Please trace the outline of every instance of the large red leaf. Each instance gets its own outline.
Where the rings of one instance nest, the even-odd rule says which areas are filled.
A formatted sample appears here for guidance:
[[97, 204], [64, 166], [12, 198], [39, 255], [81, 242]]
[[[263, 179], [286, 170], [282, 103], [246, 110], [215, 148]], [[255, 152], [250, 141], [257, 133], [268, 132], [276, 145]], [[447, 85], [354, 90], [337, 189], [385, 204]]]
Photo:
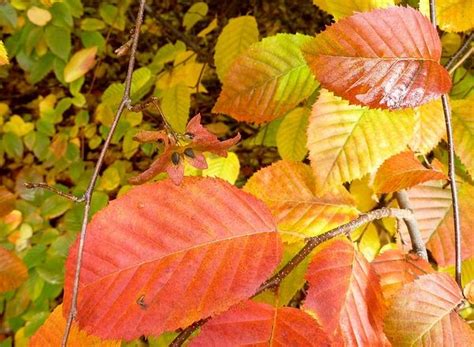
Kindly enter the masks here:
[[[135, 188], [95, 215], [89, 224], [80, 283], [77, 318], [79, 325], [95, 335], [105, 338], [120, 338], [131, 339], [144, 335], [155, 335], [182, 327], [202, 318], [224, 311], [233, 305], [251, 296], [263, 280], [269, 276], [281, 259], [281, 242], [271, 214], [264, 204], [252, 196], [221, 180], [195, 177], [185, 179], [180, 187], [168, 180]], [[72, 248], [66, 265], [65, 308], [69, 308], [77, 247], [77, 243]]]
[[18, 287], [27, 279], [28, 275], [28, 271], [26, 267], [20, 258], [13, 253], [8, 251], [2, 247], [0, 247], [0, 292], [12, 290]]
[[405, 284], [413, 282], [418, 276], [425, 275], [434, 271], [429, 263], [413, 254], [404, 254], [399, 250], [387, 250], [376, 258], [372, 263], [375, 270], [380, 279], [383, 294], [387, 301], [402, 288]]
[[425, 16], [411, 8], [391, 7], [386, 9], [375, 10], [368, 13], [360, 13], [341, 20], [331, 26], [302, 48], [304, 55], [310, 67], [322, 86], [347, 99], [356, 104], [393, 109], [415, 107], [436, 98], [449, 91], [451, 84], [450, 76], [444, 67], [439, 64], [441, 53], [441, 43], [435, 28]]
[[453, 310], [460, 304], [463, 299], [462, 295], [456, 283], [446, 273], [436, 273], [422, 276], [413, 282], [406, 285], [393, 299], [393, 303], [386, 316], [384, 329], [393, 346], [471, 346], [474, 339], [474, 333], [464, 321]]
[[374, 181], [374, 188], [377, 193], [389, 193], [405, 189], [430, 180], [439, 180], [447, 178], [444, 173], [438, 170], [425, 168], [418, 160], [412, 151], [407, 151], [393, 156], [384, 162], [377, 172]]
[[329, 340], [316, 321], [308, 314], [298, 309], [287, 307], [276, 308], [267, 304], [248, 301], [232, 308], [228, 311], [206, 323], [202, 329], [201, 334], [191, 342], [191, 346], [258, 346], [329, 346]]
[[324, 330], [332, 336], [335, 345], [359, 345], [374, 346], [387, 345], [388, 342], [383, 332], [382, 321], [384, 315], [385, 307], [378, 278], [373, 268], [362, 255], [355, 251], [352, 245], [348, 240], [336, 239], [324, 244], [315, 255], [308, 269], [306, 277], [309, 282], [309, 289], [307, 298], [305, 302], [305, 308], [314, 311]]

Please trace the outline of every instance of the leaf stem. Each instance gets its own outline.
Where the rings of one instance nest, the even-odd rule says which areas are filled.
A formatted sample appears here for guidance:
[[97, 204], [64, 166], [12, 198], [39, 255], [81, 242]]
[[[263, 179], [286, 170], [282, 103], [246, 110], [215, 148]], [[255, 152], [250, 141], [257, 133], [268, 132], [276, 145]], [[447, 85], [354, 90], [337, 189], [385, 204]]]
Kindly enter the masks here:
[[[388, 217], [393, 217], [399, 219], [414, 219], [413, 213], [408, 210], [383, 207], [361, 215], [357, 218], [349, 222], [320, 235], [306, 239], [306, 244], [295, 256], [275, 274], [264, 282], [260, 286], [252, 297], [254, 297], [266, 290], [273, 289], [279, 286], [282, 280], [287, 276], [319, 245], [324, 242], [341, 235], [347, 235], [359, 227], [372, 221]], [[192, 333], [208, 321], [210, 317], [195, 322], [183, 330], [180, 333], [172, 342], [169, 346], [174, 347], [181, 346]]]
[[89, 184], [83, 196], [85, 202], [84, 209], [84, 213], [79, 240], [75, 271], [68, 317], [61, 345], [64, 347], [66, 346], [72, 325], [77, 313], [77, 302], [83, 253], [85, 243], [87, 227], [91, 203], [92, 194], [96, 183], [108, 148], [118, 123], [124, 110], [130, 106], [131, 100], [130, 95], [132, 76], [135, 64], [135, 56], [137, 48], [141, 25], [143, 20], [143, 16], [145, 4], [145, 0], [140, 0], [138, 14], [136, 19], [132, 45], [130, 53], [123, 97], [116, 113], [109, 132], [102, 148]]
[[[415, 218], [408, 218], [410, 219], [403, 218], [404, 221], [407, 227], [411, 242], [413, 251], [422, 259], [428, 260], [427, 251], [418, 226], [417, 222]], [[395, 194], [399, 207], [406, 210], [412, 211], [408, 195], [405, 190], [401, 190], [395, 193]]]
[[[451, 190], [453, 209], [454, 234], [455, 246], [455, 279], [462, 291], [461, 274], [462, 276], [462, 266], [461, 262], [462, 258], [461, 241], [461, 230], [459, 210], [458, 195], [455, 177], [456, 176], [455, 169], [455, 155], [451, 116], [451, 111], [447, 95], [443, 94], [441, 97], [446, 128], [448, 149], [448, 174]], [[430, 18], [432, 23], [436, 28], [436, 11], [435, 0], [429, 0], [430, 10]]]

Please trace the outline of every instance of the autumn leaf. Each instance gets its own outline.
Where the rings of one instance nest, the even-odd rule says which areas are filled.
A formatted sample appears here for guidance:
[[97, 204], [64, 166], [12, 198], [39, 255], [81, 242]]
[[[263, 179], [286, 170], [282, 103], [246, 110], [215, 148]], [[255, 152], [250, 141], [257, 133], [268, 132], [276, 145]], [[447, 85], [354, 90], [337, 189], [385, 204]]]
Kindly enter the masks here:
[[46, 25], [52, 18], [51, 14], [48, 10], [34, 6], [30, 7], [27, 12], [27, 18], [34, 24], [41, 27]]
[[[225, 311], [231, 306], [250, 297], [275, 268], [281, 260], [281, 242], [271, 214], [262, 202], [221, 180], [206, 178], [186, 177], [180, 187], [168, 180], [141, 186], [131, 190], [97, 213], [89, 224], [81, 274], [77, 320], [80, 327], [93, 334], [105, 338], [122, 338], [129, 340], [144, 335], [156, 335], [184, 327], [197, 320]], [[64, 299], [65, 307], [69, 309], [77, 248], [77, 241], [70, 251], [66, 266], [65, 293]]]
[[302, 46], [310, 41], [311, 37], [299, 34], [294, 35], [284, 34], [280, 34], [265, 39], [253, 45], [235, 59], [225, 76], [221, 93], [213, 109], [217, 113], [225, 113], [240, 121], [253, 122], [257, 124], [270, 121], [284, 114], [295, 107], [303, 100], [310, 96], [317, 86], [317, 84], [304, 60], [300, 50]]
[[474, 333], [466, 323], [459, 316], [454, 310], [462, 301], [463, 297], [456, 283], [446, 274], [435, 273], [422, 276], [413, 282], [406, 285], [394, 296], [392, 305], [386, 316], [384, 330], [393, 346], [412, 346], [417, 345], [424, 346], [428, 345], [437, 346], [470, 346], [474, 340]]
[[97, 51], [97, 47], [93, 45], [93, 47], [82, 49], [74, 54], [66, 65], [64, 69], [64, 78], [65, 82], [70, 83], [83, 76], [91, 69], [92, 69], [95, 63], [95, 58]]
[[4, 217], [14, 210], [15, 206], [15, 199], [16, 199], [15, 195], [8, 190], [8, 189], [3, 186], [0, 186], [0, 218]]
[[338, 21], [303, 47], [303, 54], [311, 69], [323, 87], [348, 100], [353, 104], [366, 105], [372, 108], [394, 109], [415, 107], [430, 101], [449, 91], [451, 87], [451, 79], [446, 69], [439, 64], [441, 53], [441, 43], [436, 30], [428, 19], [412, 8], [392, 7], [386, 9], [380, 9], [365, 13], [360, 13]]
[[394, 0], [359, 0], [355, 1], [353, 0], [349, 1], [331, 0], [313, 0], [313, 3], [325, 11], [332, 15], [336, 20], [345, 17], [352, 15], [355, 12], [366, 12], [378, 8], [382, 8], [392, 6], [394, 5]]
[[446, 130], [441, 100], [433, 100], [415, 109], [415, 118], [414, 135], [409, 145], [412, 150], [421, 154], [426, 154], [432, 150], [442, 139], [445, 136]]
[[[474, 2], [471, 0], [436, 0], [435, 2], [437, 22], [439, 26], [443, 31], [450, 32], [455, 32], [468, 31], [474, 29], [474, 16], [470, 15], [474, 12]], [[419, 4], [420, 12], [429, 18], [430, 9], [429, 4], [429, 0], [420, 0]]]
[[456, 153], [464, 164], [471, 177], [474, 177], [474, 116], [473, 112], [474, 106], [474, 100], [451, 100], [452, 110], [452, 115], [453, 137]]
[[308, 294], [303, 308], [311, 310], [315, 314], [325, 331], [331, 336], [333, 345], [355, 345], [378, 346], [389, 345], [382, 328], [382, 320], [385, 311], [385, 307], [378, 278], [373, 267], [360, 253], [356, 252], [349, 241], [342, 239], [334, 239], [319, 246], [311, 262], [306, 275], [309, 285]]
[[5, 65], [9, 63], [8, 54], [4, 45], [3, 41], [0, 40], [0, 66], [3, 65]]
[[[53, 311], [45, 322], [35, 334], [31, 338], [29, 345], [31, 347], [57, 346], [61, 345], [61, 343], [66, 325], [66, 321], [62, 313], [63, 309], [62, 305], [58, 305]], [[87, 334], [86, 332], [79, 329], [77, 324], [73, 323], [68, 339], [68, 346], [73, 347], [93, 346], [94, 347], [117, 347], [121, 346], [121, 340], [111, 341], [112, 340], [107, 341], [95, 336]]]
[[372, 263], [373, 268], [379, 277], [384, 297], [388, 301], [406, 284], [413, 282], [419, 276], [434, 272], [434, 270], [428, 262], [411, 253], [405, 254], [402, 251], [398, 250], [388, 250], [379, 255]]
[[386, 110], [375, 110], [355, 105], [350, 105], [347, 101], [335, 96], [330, 92], [322, 90], [317, 102], [313, 106], [308, 129], [308, 147], [310, 152], [309, 156], [316, 179], [316, 189], [321, 191], [348, 181], [361, 178], [368, 173], [374, 172], [387, 158], [404, 150], [412, 137], [414, 121], [413, 112], [409, 110], [403, 110], [394, 112]]
[[26, 280], [28, 276], [28, 272], [26, 267], [20, 258], [19, 258], [13, 253], [7, 250], [0, 246], [0, 292], [4, 292], [12, 290], [18, 287]]
[[411, 151], [406, 151], [387, 159], [378, 170], [374, 182], [374, 188], [377, 193], [390, 193], [415, 186], [426, 181], [448, 179], [443, 172], [435, 169], [427, 169], [422, 165]]
[[308, 125], [308, 119], [310, 111], [308, 108], [299, 107], [287, 113], [283, 119], [278, 129], [276, 139], [278, 151], [282, 159], [300, 161], [304, 159], [308, 151], [306, 147], [307, 137], [306, 133]]
[[279, 161], [270, 166], [259, 171], [250, 178], [244, 188], [248, 192], [263, 200], [271, 210], [277, 221], [278, 228], [285, 240], [289, 241], [293, 238], [292, 234], [304, 236], [315, 236], [347, 222], [357, 216], [358, 212], [348, 192], [342, 187], [320, 197], [315, 195], [315, 180], [310, 168], [307, 164], [289, 161]]
[[329, 346], [329, 340], [314, 318], [299, 309], [288, 307], [275, 308], [267, 304], [247, 301], [232, 308], [228, 311], [214, 318], [203, 326], [201, 333], [191, 341], [190, 346], [247, 346], [251, 345], [266, 346]]

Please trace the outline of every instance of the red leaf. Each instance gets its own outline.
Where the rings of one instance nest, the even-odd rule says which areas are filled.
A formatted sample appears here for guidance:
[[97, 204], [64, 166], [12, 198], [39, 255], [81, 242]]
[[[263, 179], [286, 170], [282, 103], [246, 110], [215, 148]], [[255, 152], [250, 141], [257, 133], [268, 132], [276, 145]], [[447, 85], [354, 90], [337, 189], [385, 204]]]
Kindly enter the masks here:
[[474, 339], [474, 333], [454, 310], [461, 302], [463, 298], [458, 286], [446, 273], [435, 273], [423, 276], [413, 282], [406, 285], [393, 299], [393, 304], [386, 316], [384, 329], [388, 337], [394, 346], [411, 346], [415, 345], [430, 346], [471, 346]]
[[315, 320], [308, 314], [298, 309], [287, 307], [276, 308], [266, 304], [248, 301], [232, 308], [228, 311], [213, 319], [203, 326], [201, 334], [191, 342], [190, 346], [246, 346], [250, 345], [279, 346], [329, 346], [329, 340]]
[[317, 316], [324, 330], [333, 337], [335, 345], [361, 345], [372, 346], [387, 345], [388, 343], [382, 329], [382, 320], [385, 309], [380, 286], [377, 276], [371, 264], [367, 262], [363, 256], [355, 251], [352, 245], [348, 240], [336, 239], [322, 245], [314, 257], [308, 269], [306, 277], [310, 286], [305, 303], [305, 307], [313, 311]]
[[18, 287], [27, 279], [28, 275], [27, 269], [21, 259], [17, 257], [14, 253], [8, 251], [2, 247], [0, 247], [0, 293], [3, 292], [15, 289]]
[[374, 188], [377, 193], [389, 193], [394, 192], [411, 187], [424, 182], [432, 180], [439, 180], [448, 178], [440, 171], [426, 168], [422, 165], [411, 151], [407, 151], [391, 157], [384, 162], [377, 172], [374, 182]]
[[413, 8], [392, 7], [364, 13], [360, 13], [341, 20], [331, 26], [303, 48], [303, 52], [310, 67], [322, 86], [347, 99], [355, 104], [392, 109], [415, 107], [436, 98], [450, 90], [451, 82], [448, 72], [439, 63], [441, 52], [441, 44], [436, 29], [427, 18]]
[[376, 258], [372, 263], [374, 269], [379, 277], [384, 297], [388, 300], [402, 288], [405, 284], [413, 282], [418, 276], [425, 275], [434, 271], [428, 262], [412, 254], [404, 254], [399, 250], [387, 250]]
[[[206, 178], [185, 178], [181, 186], [176, 186], [169, 180], [138, 187], [113, 202], [109, 206], [97, 213], [89, 224], [81, 275], [77, 318], [79, 326], [96, 335], [105, 338], [120, 338], [131, 339], [144, 335], [155, 335], [182, 327], [202, 318], [224, 311], [233, 305], [251, 296], [262, 282], [270, 275], [281, 259], [281, 243], [271, 214], [262, 202], [221, 180]], [[77, 243], [72, 247], [66, 266], [65, 307], [69, 309], [77, 248]]]

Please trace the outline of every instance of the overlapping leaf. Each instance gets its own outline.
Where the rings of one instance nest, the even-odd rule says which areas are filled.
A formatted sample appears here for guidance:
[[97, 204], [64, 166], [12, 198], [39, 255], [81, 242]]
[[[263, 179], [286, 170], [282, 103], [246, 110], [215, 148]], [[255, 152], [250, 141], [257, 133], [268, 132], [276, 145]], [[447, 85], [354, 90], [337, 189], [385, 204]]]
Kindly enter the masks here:
[[2, 247], [0, 247], [0, 292], [8, 291], [14, 289], [18, 287], [27, 279], [28, 275], [26, 266], [24, 264], [14, 253], [10, 252]]
[[[437, 22], [439, 26], [443, 31], [452, 32], [468, 31], [474, 29], [474, 16], [470, 14], [474, 13], [474, 2], [471, 0], [437, 0], [435, 2]], [[419, 6], [421, 11], [425, 16], [429, 17], [430, 10], [429, 7], [429, 0], [420, 0]]]
[[311, 316], [299, 309], [288, 307], [276, 308], [266, 304], [247, 301], [232, 308], [228, 311], [214, 318], [203, 327], [201, 333], [191, 342], [190, 346], [259, 346], [329, 346], [329, 340], [316, 321]]
[[431, 151], [441, 140], [445, 134], [446, 130], [441, 102], [439, 99], [425, 104], [415, 109], [415, 125], [414, 136], [410, 143], [410, 147], [413, 151], [425, 154]]
[[455, 100], [451, 101], [452, 107], [453, 136], [456, 152], [472, 177], [474, 177], [474, 112], [473, 114], [474, 106], [474, 100]]
[[[62, 305], [58, 305], [45, 322], [30, 340], [29, 347], [60, 346], [66, 325], [66, 321], [62, 313]], [[117, 347], [121, 346], [121, 340], [111, 340], [107, 341], [95, 336], [87, 334], [86, 332], [79, 330], [77, 324], [73, 324], [71, 330], [68, 340], [68, 346], [73, 347], [93, 346], [94, 347]]]
[[379, 193], [389, 193], [412, 187], [421, 183], [432, 180], [439, 180], [447, 178], [443, 172], [435, 169], [427, 169], [422, 165], [411, 151], [407, 151], [396, 155], [386, 160], [379, 169], [375, 177], [374, 184], [375, 191]]
[[355, 251], [351, 243], [347, 240], [335, 239], [320, 246], [319, 250], [315, 255], [308, 269], [306, 277], [310, 285], [304, 307], [314, 312], [326, 332], [331, 335], [334, 345], [382, 346], [389, 344], [382, 329], [382, 321], [385, 311], [385, 307], [378, 278], [371, 264], [367, 262], [363, 256]]
[[249, 46], [258, 41], [259, 33], [255, 17], [251, 16], [242, 16], [240, 17], [230, 19], [228, 23], [224, 28], [218, 38], [215, 48], [215, 53], [214, 58], [216, 67], [216, 71], [221, 81], [223, 81], [234, 59], [247, 49]]
[[305, 236], [315, 236], [340, 225], [356, 217], [358, 213], [348, 192], [343, 187], [319, 197], [315, 196], [315, 182], [310, 167], [302, 163], [287, 161], [279, 161], [271, 166], [263, 169], [253, 175], [248, 181], [244, 189], [261, 199], [267, 204], [277, 220], [278, 228], [287, 240], [291, 240], [291, 233], [301, 233]]
[[339, 19], [351, 15], [355, 12], [366, 12], [378, 8], [382, 8], [394, 5], [394, 0], [347, 0], [343, 1], [337, 0], [313, 0], [313, 3], [325, 11], [331, 14], [335, 19]]
[[317, 85], [301, 53], [301, 47], [311, 41], [311, 37], [299, 34], [294, 35], [284, 34], [280, 34], [265, 39], [253, 45], [236, 59], [229, 69], [224, 80], [221, 93], [214, 107], [213, 112], [225, 113], [239, 120], [248, 122], [261, 123], [269, 121], [283, 115], [296, 106], [313, 92]]
[[329, 186], [333, 186], [362, 177], [366, 174], [374, 171], [388, 158], [404, 150], [412, 137], [414, 119], [412, 111], [406, 110], [393, 112], [385, 110], [374, 110], [355, 105], [350, 105], [347, 101], [335, 96], [326, 90], [322, 90], [318, 101], [314, 104], [308, 127], [308, 141], [309, 155], [316, 179], [317, 190], [322, 190]]
[[[89, 226], [81, 275], [77, 318], [79, 326], [96, 335], [105, 338], [120, 338], [131, 339], [144, 335], [155, 335], [186, 326], [199, 319], [224, 311], [233, 305], [251, 296], [259, 285], [269, 276], [281, 259], [281, 242], [276, 232], [272, 216], [263, 203], [223, 181], [217, 179], [188, 177], [180, 187], [167, 180], [138, 187], [113, 202], [95, 215]], [[69, 308], [77, 247], [77, 243], [72, 248], [66, 265], [65, 308]]]
[[462, 295], [456, 283], [447, 274], [436, 273], [423, 276], [413, 282], [406, 285], [393, 299], [393, 303], [385, 319], [384, 330], [391, 343], [395, 346], [470, 346], [474, 340], [474, 333], [466, 323], [459, 317], [458, 313], [453, 311], [463, 299]]
[[310, 110], [306, 108], [296, 108], [288, 113], [283, 119], [278, 129], [276, 140], [277, 142], [278, 151], [282, 159], [299, 161], [304, 159], [308, 151], [306, 147], [307, 135], [308, 118]]
[[372, 263], [374, 269], [378, 276], [379, 276], [383, 294], [386, 300], [390, 300], [405, 284], [412, 282], [419, 276], [434, 272], [430, 264], [426, 261], [412, 254], [405, 254], [398, 250], [387, 250], [377, 257]]
[[448, 92], [451, 86], [450, 77], [446, 69], [439, 64], [441, 53], [441, 44], [437, 32], [428, 19], [412, 8], [392, 7], [358, 14], [341, 20], [319, 35], [303, 47], [303, 53], [311, 69], [322, 86], [347, 99], [355, 104], [392, 109], [416, 107], [438, 97], [442, 94]]

